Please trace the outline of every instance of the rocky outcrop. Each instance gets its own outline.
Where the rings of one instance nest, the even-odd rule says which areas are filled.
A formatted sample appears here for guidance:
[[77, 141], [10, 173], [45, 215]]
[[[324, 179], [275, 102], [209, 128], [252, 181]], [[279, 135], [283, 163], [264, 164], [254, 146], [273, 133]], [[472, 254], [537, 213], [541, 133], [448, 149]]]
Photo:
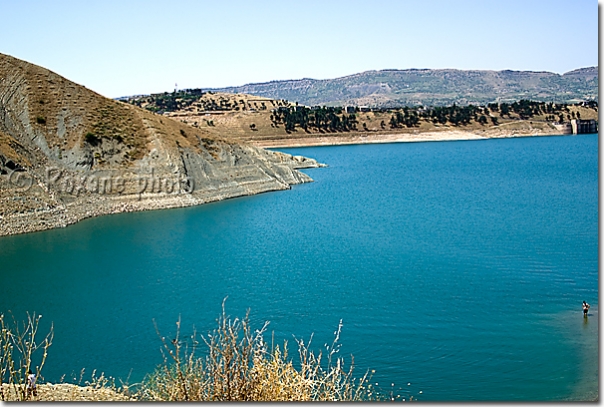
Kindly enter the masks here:
[[66, 226], [88, 217], [124, 212], [190, 206], [240, 196], [287, 189], [296, 184], [313, 181], [297, 169], [321, 166], [315, 160], [261, 149], [245, 144], [238, 144], [214, 138], [203, 131], [123, 103], [105, 98], [50, 71], [0, 53], [0, 236]]

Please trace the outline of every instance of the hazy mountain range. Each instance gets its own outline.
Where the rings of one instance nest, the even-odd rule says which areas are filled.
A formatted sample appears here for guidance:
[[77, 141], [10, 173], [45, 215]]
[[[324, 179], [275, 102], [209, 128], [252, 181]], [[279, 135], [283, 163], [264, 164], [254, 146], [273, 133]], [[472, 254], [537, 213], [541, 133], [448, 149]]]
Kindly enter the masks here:
[[515, 71], [508, 70], [498, 71], [441, 69], [416, 69], [369, 71], [339, 78], [322, 80], [308, 79], [275, 81], [232, 87], [204, 89], [211, 91], [233, 93], [243, 93], [277, 99], [284, 99], [310, 106], [315, 105], [357, 105], [380, 106], [423, 105], [480, 104], [527, 99], [539, 101], [572, 102], [584, 100], [598, 100], [598, 67], [587, 67], [561, 74], [549, 72]]

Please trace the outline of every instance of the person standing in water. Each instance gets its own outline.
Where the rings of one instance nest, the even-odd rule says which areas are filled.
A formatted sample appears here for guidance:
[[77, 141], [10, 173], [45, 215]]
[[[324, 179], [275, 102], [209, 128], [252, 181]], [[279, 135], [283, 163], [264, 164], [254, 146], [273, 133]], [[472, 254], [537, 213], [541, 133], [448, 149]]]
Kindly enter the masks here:
[[584, 301], [583, 302], [583, 309], [584, 317], [587, 317], [588, 311], [590, 307], [590, 305]]

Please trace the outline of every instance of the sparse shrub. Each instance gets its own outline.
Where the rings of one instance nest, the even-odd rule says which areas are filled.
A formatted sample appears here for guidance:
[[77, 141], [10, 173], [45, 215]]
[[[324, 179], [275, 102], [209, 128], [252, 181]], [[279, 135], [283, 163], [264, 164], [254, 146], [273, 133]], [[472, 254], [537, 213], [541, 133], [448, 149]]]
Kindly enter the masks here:
[[44, 117], [40, 116], [39, 115], [36, 119], [36, 121], [38, 124], [45, 125], [46, 123], [46, 119]]
[[[40, 341], [37, 337], [41, 315], [27, 313], [27, 322], [19, 324], [13, 316], [11, 321], [0, 313], [0, 400], [27, 400], [33, 396], [25, 384], [29, 370], [35, 373], [37, 382], [41, 381], [41, 372], [45, 363], [48, 349], [52, 343], [54, 333], [52, 325], [48, 334]], [[38, 356], [41, 351], [42, 355]]]
[[[358, 379], [353, 378], [353, 362], [346, 369], [344, 359], [337, 356], [340, 349], [339, 338], [342, 326], [341, 320], [325, 356], [320, 352], [316, 354], [310, 350], [312, 336], [308, 343], [297, 339], [299, 362], [295, 365], [289, 356], [287, 342], [282, 346], [268, 347], [264, 340], [268, 322], [259, 329], [253, 329], [249, 322], [249, 310], [244, 319], [227, 317], [223, 301], [222, 313], [218, 320], [218, 327], [207, 335], [198, 337], [195, 331], [189, 338], [180, 338], [181, 320], [177, 321], [175, 338], [171, 340], [162, 337], [156, 329], [163, 345], [162, 352], [164, 363], [138, 385], [123, 384], [117, 388], [114, 379], [92, 373], [92, 380], [82, 384], [84, 373], [82, 369], [79, 381], [74, 377], [75, 385], [39, 386], [37, 395], [32, 400], [51, 401], [123, 401], [127, 400], [150, 401], [371, 401], [386, 400], [387, 394], [378, 394], [370, 383], [371, 376], [367, 373]], [[0, 400], [9, 401], [32, 399], [25, 385], [26, 373], [31, 367], [41, 382], [40, 374], [53, 338], [53, 330], [41, 341], [36, 340], [40, 316], [28, 315], [28, 320], [21, 329], [13, 318], [14, 326], [8, 326], [2, 314], [0, 318]], [[41, 361], [35, 368], [31, 358], [39, 350], [44, 352]], [[195, 356], [195, 349], [202, 344], [207, 345], [205, 355], [201, 357]]]
[[342, 324], [338, 327], [333, 344], [327, 348], [328, 353], [324, 361], [322, 353], [315, 354], [303, 340], [297, 340], [300, 367], [296, 368], [288, 355], [287, 342], [270, 350], [263, 339], [268, 323], [258, 330], [253, 330], [249, 321], [249, 311], [244, 319], [232, 319], [226, 315], [223, 302], [223, 310], [216, 329], [200, 340], [207, 346], [207, 356], [195, 357], [194, 350], [200, 342], [195, 333], [183, 342], [180, 336], [180, 319], [177, 323], [176, 338], [170, 341], [160, 335], [163, 345], [164, 364], [144, 380], [137, 396], [140, 400], [147, 401], [298, 401], [375, 400], [367, 373], [357, 381], [353, 377], [353, 364], [345, 371], [344, 360], [335, 356], [339, 349], [338, 341]]

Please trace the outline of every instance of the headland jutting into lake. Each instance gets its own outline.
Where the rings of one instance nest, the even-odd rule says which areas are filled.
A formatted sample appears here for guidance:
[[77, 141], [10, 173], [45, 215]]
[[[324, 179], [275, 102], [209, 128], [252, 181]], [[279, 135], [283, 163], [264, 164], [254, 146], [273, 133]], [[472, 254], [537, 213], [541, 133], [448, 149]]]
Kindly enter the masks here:
[[597, 102], [567, 103], [522, 101], [490, 103], [486, 105], [387, 108], [307, 106], [250, 95], [228, 94], [190, 90], [116, 100], [107, 99], [48, 70], [0, 53], [0, 94], [0, 236], [64, 227], [89, 217], [115, 213], [191, 206], [229, 198], [285, 189], [313, 179], [297, 169], [323, 166], [311, 158], [290, 155], [263, 149], [302, 146], [479, 139], [559, 134], [569, 132], [572, 123], [593, 120], [597, 115]]

